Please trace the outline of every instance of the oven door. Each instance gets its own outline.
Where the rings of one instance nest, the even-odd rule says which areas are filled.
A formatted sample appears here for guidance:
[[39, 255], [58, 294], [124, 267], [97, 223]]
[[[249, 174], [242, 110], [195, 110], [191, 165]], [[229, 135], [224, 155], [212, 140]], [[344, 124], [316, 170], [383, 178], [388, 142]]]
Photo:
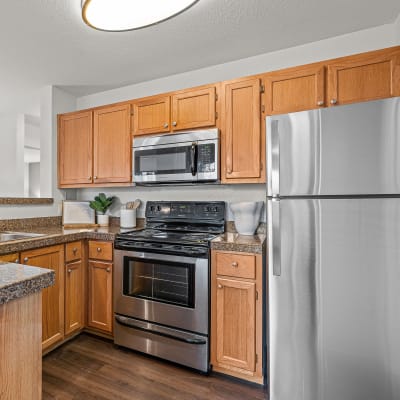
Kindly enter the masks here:
[[197, 258], [160, 254], [119, 250], [115, 250], [114, 301], [114, 311], [118, 314], [202, 334], [208, 335], [209, 325], [209, 264], [208, 259]]
[[194, 142], [185, 142], [183, 143], [175, 143], [171, 144], [137, 147], [133, 147], [133, 175], [135, 183], [148, 183], [179, 182], [193, 182], [197, 181], [197, 162], [196, 158], [197, 144]]

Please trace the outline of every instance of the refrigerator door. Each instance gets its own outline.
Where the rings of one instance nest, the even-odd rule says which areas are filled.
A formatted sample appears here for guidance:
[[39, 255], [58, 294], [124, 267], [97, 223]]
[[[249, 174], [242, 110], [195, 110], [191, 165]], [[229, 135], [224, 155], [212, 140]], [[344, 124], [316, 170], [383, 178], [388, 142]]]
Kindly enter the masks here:
[[282, 115], [267, 117], [267, 148], [268, 196], [298, 196], [392, 194], [400, 193], [400, 151], [400, 98], [387, 99]]
[[268, 200], [269, 240], [268, 292], [269, 326], [268, 364], [270, 400], [400, 400], [400, 198], [380, 198], [366, 199], [354, 198], [350, 199], [298, 199]]

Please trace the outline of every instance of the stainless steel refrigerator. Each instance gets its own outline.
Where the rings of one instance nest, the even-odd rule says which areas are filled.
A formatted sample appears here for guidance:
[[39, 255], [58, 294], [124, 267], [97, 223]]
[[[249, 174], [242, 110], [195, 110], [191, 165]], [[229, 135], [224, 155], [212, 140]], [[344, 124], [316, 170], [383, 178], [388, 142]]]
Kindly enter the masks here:
[[276, 116], [267, 118], [267, 175], [268, 231], [267, 324], [268, 380], [270, 400], [400, 400], [400, 98], [388, 99]]

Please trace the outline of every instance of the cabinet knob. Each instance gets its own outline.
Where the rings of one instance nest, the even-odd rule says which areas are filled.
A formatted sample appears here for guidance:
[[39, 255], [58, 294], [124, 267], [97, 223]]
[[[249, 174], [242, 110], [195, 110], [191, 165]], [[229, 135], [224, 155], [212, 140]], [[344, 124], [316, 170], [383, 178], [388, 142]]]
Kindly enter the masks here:
[[97, 252], [101, 252], [102, 249], [99, 247], [97, 248]]
[[30, 259], [27, 257], [26, 257], [22, 260], [25, 262], [26, 262]]
[[97, 178], [98, 180], [97, 176], [94, 176], [95, 181]]
[[337, 103], [337, 99], [331, 99], [330, 103], [333, 105]]
[[165, 123], [164, 126], [164, 128], [168, 128], [169, 124], [168, 126], [168, 123]]
[[93, 178], [90, 176], [89, 175], [88, 180], [91, 180]]
[[232, 168], [228, 168], [227, 171], [228, 174], [231, 174], [232, 172]]
[[218, 284], [218, 289], [222, 289], [224, 287], [220, 284]]
[[107, 272], [111, 272], [111, 268], [109, 267], [107, 267], [106, 270]]
[[67, 270], [69, 274], [70, 273], [72, 272], [72, 269], [69, 269]]
[[177, 126], [177, 122], [175, 121], [173, 121], [172, 124], [173, 126]]
[[76, 248], [77, 247], [73, 248], [73, 253], [75, 254], [76, 253], [78, 249]]
[[318, 107], [319, 106], [323, 106], [324, 105], [324, 101], [322, 100], [321, 100], [317, 102]]
[[15, 263], [19, 263], [19, 259], [17, 258], [15, 261]]
[[232, 262], [231, 266], [234, 267], [238, 267], [238, 263], [236, 262]]

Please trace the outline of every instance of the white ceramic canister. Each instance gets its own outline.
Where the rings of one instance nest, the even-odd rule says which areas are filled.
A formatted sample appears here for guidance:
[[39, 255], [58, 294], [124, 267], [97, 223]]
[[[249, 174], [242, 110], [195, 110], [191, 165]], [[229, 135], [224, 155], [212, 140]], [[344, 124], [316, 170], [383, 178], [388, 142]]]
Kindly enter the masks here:
[[121, 209], [120, 212], [120, 227], [123, 228], [132, 228], [136, 227], [136, 209]]
[[257, 229], [260, 219], [263, 202], [259, 201], [260, 202], [245, 202], [231, 203], [230, 206], [234, 216], [234, 221], [237, 232], [242, 235], [253, 235]]

